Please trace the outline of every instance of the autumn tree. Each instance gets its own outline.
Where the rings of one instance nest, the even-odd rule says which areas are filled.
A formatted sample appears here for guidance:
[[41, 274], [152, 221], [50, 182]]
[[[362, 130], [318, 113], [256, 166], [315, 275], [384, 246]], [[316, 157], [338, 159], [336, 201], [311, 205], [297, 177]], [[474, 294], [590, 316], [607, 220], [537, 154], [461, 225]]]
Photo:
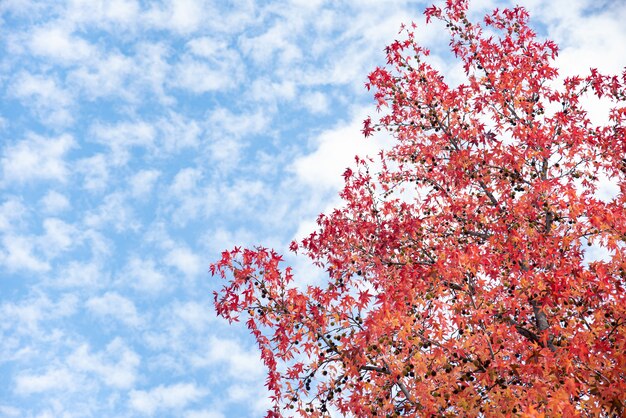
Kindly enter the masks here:
[[[325, 416], [334, 410], [345, 416], [620, 416], [626, 412], [626, 167], [626, 71], [620, 76], [606, 76], [592, 69], [589, 75], [558, 80], [553, 62], [558, 48], [552, 41], [540, 41], [528, 25], [528, 14], [522, 7], [495, 11], [478, 24], [467, 20], [467, 1], [448, 0], [444, 8], [430, 7], [425, 12], [427, 20], [438, 19], [446, 23], [452, 52], [463, 64], [466, 82], [452, 87], [428, 62], [429, 51], [416, 43], [413, 24], [387, 48], [387, 67], [373, 70], [366, 87], [373, 90], [381, 117], [363, 122], [365, 137], [382, 130], [390, 133], [394, 143], [378, 160], [357, 158], [355, 169], [346, 169], [342, 206], [318, 218], [319, 229], [291, 248], [327, 270], [328, 282], [323, 286], [295, 287], [291, 270], [280, 266], [281, 256], [265, 248], [226, 251], [210, 271], [228, 281], [215, 296], [217, 313], [232, 321], [244, 314], [268, 369], [267, 382], [275, 405], [267, 416]], [[586, 94], [613, 102], [607, 125], [594, 126], [580, 102]], [[597, 197], [598, 178], [607, 178], [620, 189], [611, 199]], [[587, 248], [602, 248], [606, 256], [592, 261], [585, 258]]]

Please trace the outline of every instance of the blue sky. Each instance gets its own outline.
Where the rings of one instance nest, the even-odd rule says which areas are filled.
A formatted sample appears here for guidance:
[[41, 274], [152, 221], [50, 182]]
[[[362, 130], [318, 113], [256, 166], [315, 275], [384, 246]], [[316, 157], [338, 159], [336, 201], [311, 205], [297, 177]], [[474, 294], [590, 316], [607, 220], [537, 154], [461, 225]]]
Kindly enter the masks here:
[[[420, 22], [425, 2], [396, 0], [325, 1], [321, 0], [264, 1], [170, 0], [4, 0], [0, 1], [0, 313], [0, 417], [262, 417], [267, 406], [263, 366], [243, 326], [230, 327], [214, 316], [211, 292], [218, 285], [206, 271], [222, 250], [237, 245], [264, 244], [285, 253], [290, 240], [311, 231], [317, 214], [337, 204], [342, 172], [357, 153], [374, 155], [386, 139], [362, 140], [361, 121], [375, 109], [370, 94], [363, 88], [368, 72], [384, 62], [383, 48], [395, 38], [401, 22]], [[525, 1], [537, 32], [556, 41], [562, 49], [558, 61], [563, 75], [588, 72], [590, 66], [615, 73], [625, 66], [626, 5], [619, 1], [571, 0]], [[441, 25], [419, 30], [418, 38], [433, 49], [432, 59], [452, 83], [461, 81], [460, 67], [450, 59]], [[324, 280], [305, 260], [288, 258], [305, 280]], [[492, 0], [473, 1], [474, 14], [509, 3]], [[601, 122], [606, 104], [590, 101], [591, 116]], [[601, 193], [612, 194], [612, 184], [601, 184]]]

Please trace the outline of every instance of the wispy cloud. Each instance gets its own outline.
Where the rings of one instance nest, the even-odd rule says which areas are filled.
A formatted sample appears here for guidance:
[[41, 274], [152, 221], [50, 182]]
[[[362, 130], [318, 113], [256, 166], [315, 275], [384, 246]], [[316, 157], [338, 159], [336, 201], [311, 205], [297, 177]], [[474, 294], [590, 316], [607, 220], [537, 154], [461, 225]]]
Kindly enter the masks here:
[[9, 234], [2, 236], [2, 248], [0, 248], [0, 265], [10, 271], [18, 271], [45, 272], [50, 270], [51, 266], [42, 256], [36, 254], [35, 249], [36, 245], [36, 241], [34, 237], [23, 236]]
[[75, 146], [75, 142], [71, 135], [67, 134], [51, 138], [29, 133], [26, 138], [6, 147], [3, 151], [1, 162], [3, 176], [0, 182], [0, 186], [6, 186], [11, 182], [23, 183], [38, 180], [52, 180], [62, 182], [66, 182], [70, 173], [65, 156]]
[[103, 319], [111, 318], [125, 325], [132, 327], [136, 327], [140, 325], [142, 321], [138, 314], [134, 303], [129, 299], [114, 292], [106, 292], [103, 296], [89, 298], [86, 303], [86, 308], [95, 315]]
[[80, 346], [68, 357], [67, 362], [72, 370], [94, 376], [108, 386], [121, 389], [126, 389], [134, 387], [137, 376], [137, 368], [140, 363], [140, 358], [135, 352], [128, 348], [120, 338], [116, 338], [108, 344], [102, 352], [98, 353], [92, 353], [90, 347], [84, 344]]
[[186, 406], [202, 398], [206, 394], [206, 390], [199, 387], [194, 383], [179, 383], [166, 386], [162, 385], [148, 390], [134, 390], [130, 392], [130, 398], [129, 402], [132, 409], [142, 414], [153, 416], [156, 412], [176, 410], [180, 410]]
[[75, 391], [79, 387], [80, 382], [75, 375], [65, 368], [51, 368], [40, 374], [26, 372], [18, 375], [16, 378], [15, 392], [19, 395], [27, 395], [36, 394], [44, 392], [57, 391]]
[[35, 56], [44, 57], [49, 60], [56, 61], [62, 64], [66, 64], [79, 63], [90, 59], [97, 53], [94, 46], [85, 40], [73, 34], [67, 29], [58, 25], [54, 21], [53, 25], [36, 28], [30, 35], [27, 44], [30, 50]]

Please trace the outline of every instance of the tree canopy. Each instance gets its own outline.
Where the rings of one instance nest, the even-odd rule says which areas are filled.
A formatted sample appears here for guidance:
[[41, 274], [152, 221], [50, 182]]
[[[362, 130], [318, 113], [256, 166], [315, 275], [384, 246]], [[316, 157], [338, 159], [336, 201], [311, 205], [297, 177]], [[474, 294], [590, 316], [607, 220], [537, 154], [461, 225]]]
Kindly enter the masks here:
[[[496, 10], [479, 23], [467, 19], [467, 0], [448, 0], [444, 8], [428, 7], [425, 19], [445, 22], [454, 56], [463, 63], [466, 81], [452, 87], [429, 62], [429, 51], [415, 41], [416, 25], [403, 28], [401, 37], [387, 48], [387, 65], [370, 73], [366, 88], [372, 89], [381, 117], [364, 121], [364, 136], [389, 131], [394, 143], [376, 159], [356, 158], [355, 168], [344, 171], [343, 205], [318, 218], [319, 229], [290, 248], [327, 270], [327, 284], [299, 289], [290, 268], [281, 266], [282, 256], [264, 247], [226, 251], [210, 270], [227, 281], [215, 297], [217, 314], [234, 321], [243, 315], [259, 346], [274, 404], [267, 416], [325, 416], [333, 409], [347, 416], [609, 416], [623, 415], [626, 389], [626, 96], [626, 70], [620, 75], [605, 75], [594, 69], [588, 75], [559, 81], [554, 62], [558, 47], [551, 41], [540, 41], [529, 25], [525, 8]], [[587, 94], [612, 102], [607, 125], [594, 126], [580, 100]], [[620, 190], [614, 197], [601, 199], [596, 192], [601, 178], [610, 179]], [[585, 250], [600, 247], [607, 256], [589, 261]]]

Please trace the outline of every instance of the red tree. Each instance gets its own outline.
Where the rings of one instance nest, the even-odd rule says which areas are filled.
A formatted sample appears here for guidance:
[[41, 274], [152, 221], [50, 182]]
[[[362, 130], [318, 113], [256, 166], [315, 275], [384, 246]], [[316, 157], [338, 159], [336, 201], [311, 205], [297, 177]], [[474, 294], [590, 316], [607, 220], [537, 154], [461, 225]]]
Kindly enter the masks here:
[[[444, 20], [450, 34], [452, 51], [463, 63], [468, 82], [452, 88], [427, 61], [428, 51], [415, 43], [412, 26], [387, 49], [388, 66], [371, 72], [367, 86], [374, 89], [379, 109], [387, 110], [378, 123], [364, 121], [365, 136], [384, 129], [395, 138], [392, 150], [380, 154], [381, 171], [371, 174], [367, 161], [357, 158], [357, 169], [344, 172], [343, 206], [318, 219], [319, 229], [291, 249], [303, 252], [328, 272], [328, 285], [299, 290], [293, 286], [291, 270], [279, 268], [281, 257], [272, 251], [260, 248], [224, 252], [221, 260], [211, 266], [212, 273], [229, 281], [215, 296], [217, 313], [231, 321], [244, 314], [260, 348], [262, 358], [268, 368], [267, 386], [273, 393], [274, 408], [267, 415], [323, 416], [332, 409], [351, 416], [615, 416], [625, 413], [626, 383], [626, 145], [624, 123], [626, 116], [626, 71], [620, 76], [605, 76], [592, 69], [590, 76], [567, 78], [560, 89], [555, 88], [557, 71], [551, 63], [558, 51], [555, 43], [537, 41], [524, 8], [496, 11], [483, 21], [497, 36], [484, 36], [482, 26], [466, 19], [467, 1], [449, 0], [445, 8], [429, 7], [426, 18]], [[614, 102], [608, 126], [593, 126], [579, 102], [586, 93]], [[594, 195], [601, 174], [619, 186], [620, 194], [605, 202]], [[609, 256], [589, 263], [583, 259], [586, 245], [602, 246]]]

